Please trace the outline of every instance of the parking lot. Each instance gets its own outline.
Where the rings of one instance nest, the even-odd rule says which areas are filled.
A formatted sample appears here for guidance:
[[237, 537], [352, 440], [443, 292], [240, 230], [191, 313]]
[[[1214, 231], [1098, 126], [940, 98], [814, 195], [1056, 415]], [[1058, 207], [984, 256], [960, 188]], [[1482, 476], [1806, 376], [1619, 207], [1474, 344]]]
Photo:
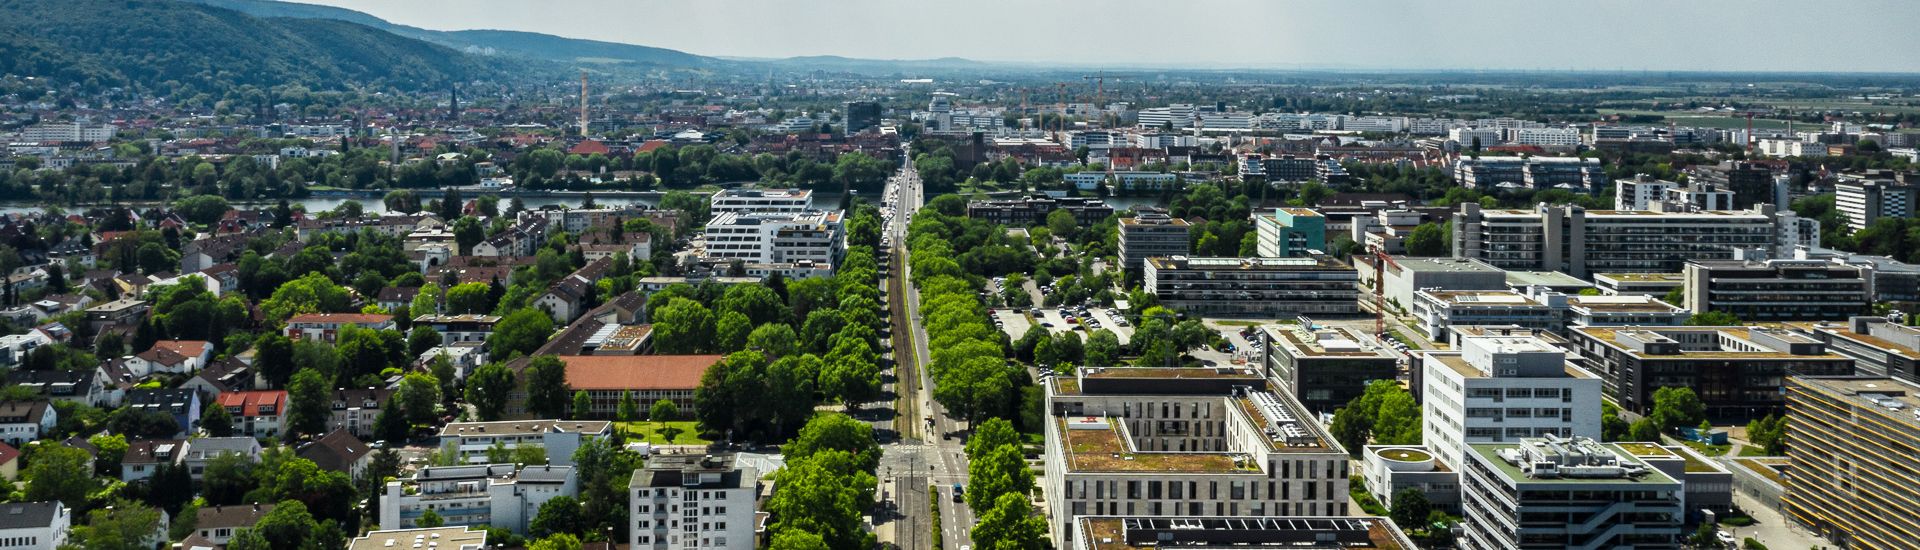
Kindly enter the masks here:
[[1032, 326], [1041, 326], [1054, 334], [1069, 332], [1079, 335], [1084, 339], [1094, 331], [1104, 329], [1114, 332], [1122, 346], [1128, 344], [1134, 329], [1118, 312], [1105, 308], [1043, 308], [1025, 309], [999, 308], [991, 311], [992, 318], [998, 321], [999, 328], [1013, 339], [1021, 338]]

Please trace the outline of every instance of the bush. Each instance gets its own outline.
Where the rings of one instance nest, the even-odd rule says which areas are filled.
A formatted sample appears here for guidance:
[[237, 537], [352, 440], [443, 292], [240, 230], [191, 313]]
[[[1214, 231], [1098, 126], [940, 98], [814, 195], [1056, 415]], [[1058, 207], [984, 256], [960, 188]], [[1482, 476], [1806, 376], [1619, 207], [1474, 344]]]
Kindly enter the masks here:
[[1767, 546], [1756, 539], [1751, 537], [1746, 537], [1743, 542], [1743, 548], [1747, 550], [1767, 550]]
[[1720, 524], [1736, 527], [1744, 527], [1753, 525], [1756, 521], [1748, 516], [1730, 516], [1720, 520]]

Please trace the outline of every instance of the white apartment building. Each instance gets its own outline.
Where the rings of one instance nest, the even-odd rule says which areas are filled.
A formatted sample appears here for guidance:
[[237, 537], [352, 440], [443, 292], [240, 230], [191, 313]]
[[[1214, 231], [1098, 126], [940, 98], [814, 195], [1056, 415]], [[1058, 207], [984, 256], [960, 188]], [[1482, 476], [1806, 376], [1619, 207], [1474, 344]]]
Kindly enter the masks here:
[[842, 210], [790, 213], [761, 213], [727, 212], [715, 215], [707, 224], [704, 257], [725, 260], [738, 260], [748, 263], [794, 263], [810, 261], [823, 265], [836, 265], [844, 250]]
[[1828, 145], [1824, 143], [1804, 141], [1796, 138], [1786, 139], [1762, 139], [1757, 142], [1758, 150], [1762, 155], [1773, 157], [1790, 157], [1817, 158], [1827, 156]]
[[530, 522], [537, 514], [541, 505], [558, 496], [578, 497], [578, 479], [572, 466], [539, 465], [517, 470], [515, 464], [480, 464], [464, 466], [425, 467], [408, 479], [387, 482], [380, 503], [380, 526], [401, 529], [422, 527], [417, 522], [428, 511], [433, 511], [448, 526], [500, 527], [524, 535]]
[[1764, 248], [1788, 256], [1794, 243], [1776, 242], [1779, 223], [1798, 223], [1792, 212], [1775, 212], [1770, 204], [1746, 211], [1666, 212], [1603, 210], [1588, 210], [1575, 206], [1544, 205], [1528, 210], [1482, 210], [1478, 204], [1463, 204], [1454, 217], [1454, 257], [1476, 259], [1508, 271], [1560, 271], [1580, 278], [1592, 273], [1677, 272], [1689, 259], [1732, 259], [1737, 249]]
[[813, 198], [811, 190], [795, 189], [726, 189], [714, 194], [710, 200], [710, 212], [716, 214], [727, 212], [758, 213], [798, 213], [813, 210]]
[[1647, 178], [1616, 179], [1615, 210], [1631, 210], [1635, 211], [1650, 210], [1652, 205], [1661, 201], [1667, 190], [1681, 187], [1677, 182]]
[[732, 455], [658, 455], [649, 459], [644, 469], [634, 471], [629, 486], [630, 533], [628, 542], [631, 549], [722, 550], [753, 547], [755, 543], [756, 507], [760, 473], [755, 467], [736, 466]]
[[1457, 542], [1466, 550], [1545, 550], [1615, 548], [1656, 549], [1680, 549], [1686, 505], [1684, 483], [1626, 449], [1630, 444], [1604, 444], [1590, 438], [1546, 436], [1499, 443], [1477, 443], [1469, 446], [1462, 469], [1462, 500], [1464, 535]]
[[1266, 391], [1267, 380], [1254, 369], [1131, 368], [1083, 369], [1070, 378], [1056, 378], [1047, 383], [1048, 420], [1046, 424], [1045, 475], [1039, 480], [1048, 501], [1054, 540], [1071, 540], [1076, 517], [1089, 515], [1192, 516], [1347, 516], [1348, 458], [1338, 442], [1328, 435], [1291, 395]]
[[1498, 128], [1481, 128], [1460, 127], [1447, 130], [1448, 139], [1458, 143], [1464, 147], [1471, 147], [1477, 139], [1482, 147], [1490, 147], [1503, 142], [1502, 133]]
[[0, 504], [0, 548], [48, 550], [65, 546], [72, 519], [71, 510], [58, 501], [22, 502]]
[[1579, 129], [1572, 127], [1561, 127], [1557, 128], [1517, 128], [1509, 130], [1509, 142], [1521, 145], [1530, 145], [1548, 147], [1570, 147], [1582, 144], [1582, 135]]
[[1856, 231], [1864, 229], [1881, 217], [1908, 217], [1920, 212], [1920, 186], [1888, 175], [1869, 173], [1867, 174], [1843, 174], [1835, 183], [1835, 208], [1845, 215], [1849, 227]]
[[443, 427], [439, 435], [440, 447], [453, 446], [467, 464], [485, 464], [487, 450], [497, 444], [510, 448], [522, 446], [536, 446], [546, 449], [550, 464], [571, 465], [573, 454], [587, 438], [603, 438], [611, 436], [611, 421], [524, 420], [487, 422], [453, 422]]
[[1418, 321], [1418, 327], [1424, 337], [1437, 342], [1449, 341], [1452, 326], [1517, 326], [1526, 328], [1557, 331], [1564, 327], [1561, 315], [1551, 307], [1522, 294], [1507, 290], [1441, 290], [1434, 287], [1415, 291], [1411, 310]]
[[117, 126], [110, 124], [96, 125], [78, 122], [45, 122], [21, 130], [21, 140], [29, 142], [102, 142], [111, 140], [117, 132]]
[[1362, 117], [1354, 117], [1347, 119], [1343, 125], [1343, 130], [1365, 132], [1398, 133], [1405, 131], [1408, 125], [1408, 119], [1404, 117], [1364, 116]]
[[1564, 351], [1534, 336], [1461, 336], [1459, 351], [1427, 352], [1418, 370], [1424, 411], [1422, 417], [1425, 446], [1440, 463], [1457, 472], [1464, 466], [1467, 444], [1513, 442], [1523, 437], [1540, 437], [1545, 435], [1599, 437], [1602, 382], [1568, 366]]
[[1146, 128], [1159, 128], [1169, 124], [1176, 129], [1187, 128], [1193, 125], [1196, 109], [1193, 104], [1171, 104], [1165, 107], [1158, 107], [1142, 109], [1138, 112], [1137, 119], [1138, 126]]

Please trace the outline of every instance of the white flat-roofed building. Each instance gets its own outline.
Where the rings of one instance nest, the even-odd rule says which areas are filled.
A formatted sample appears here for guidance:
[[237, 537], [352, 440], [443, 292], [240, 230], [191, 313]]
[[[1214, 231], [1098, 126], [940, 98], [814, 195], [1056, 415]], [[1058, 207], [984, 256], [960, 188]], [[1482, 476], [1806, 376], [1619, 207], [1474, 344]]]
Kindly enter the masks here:
[[422, 468], [408, 479], [387, 482], [380, 503], [380, 525], [401, 528], [416, 528], [421, 517], [430, 509], [448, 526], [500, 527], [524, 535], [529, 523], [538, 513], [540, 506], [555, 497], [579, 495], [578, 479], [572, 466], [537, 465], [519, 469], [513, 464], [477, 464], [464, 466], [442, 466]]
[[668, 550], [672, 549], [719, 550], [754, 547], [757, 524], [756, 500], [760, 487], [760, 472], [754, 467], [736, 465], [732, 455], [656, 455], [648, 460], [645, 468], [633, 471], [629, 487], [629, 547], [634, 550], [645, 549]]
[[1502, 443], [1481, 443], [1468, 446], [1462, 470], [1462, 503], [1465, 533], [1457, 542], [1466, 550], [1561, 550], [1573, 548], [1679, 549], [1684, 537], [1683, 521], [1686, 506], [1683, 480], [1676, 479], [1615, 444], [1605, 444], [1589, 438], [1566, 438], [1549, 436]]
[[758, 213], [797, 213], [813, 210], [813, 198], [811, 190], [797, 189], [727, 189], [715, 193], [710, 200], [710, 212], [716, 214], [727, 212]]
[[1143, 269], [1147, 258], [1160, 257], [1185, 256], [1191, 252], [1190, 226], [1184, 219], [1172, 218], [1163, 209], [1141, 209], [1134, 217], [1120, 219], [1118, 226], [1119, 257], [1124, 270], [1135, 271]]
[[1507, 131], [1509, 135], [1508, 142], [1519, 145], [1530, 145], [1548, 147], [1570, 147], [1582, 145], [1582, 135], [1579, 129], [1572, 127], [1559, 127], [1557, 128], [1516, 128]]
[[1732, 259], [1737, 250], [1755, 248], [1776, 249], [1776, 221], [1789, 221], [1790, 213], [1773, 211], [1770, 206], [1743, 211], [1672, 212], [1589, 210], [1575, 206], [1542, 205], [1530, 210], [1484, 210], [1477, 204], [1463, 204], [1454, 217], [1454, 257], [1478, 259], [1501, 269], [1523, 271], [1560, 271], [1580, 278], [1596, 272], [1678, 272], [1689, 259]]
[[1602, 382], [1568, 366], [1565, 351], [1541, 339], [1522, 336], [1477, 336], [1461, 338], [1459, 351], [1426, 351], [1417, 378], [1423, 397], [1422, 427], [1425, 446], [1441, 464], [1458, 472], [1462, 464], [1465, 444], [1504, 442], [1545, 435], [1598, 437], [1601, 433], [1600, 421]]
[[372, 531], [351, 541], [346, 550], [410, 550], [416, 547], [424, 550], [431, 544], [435, 550], [481, 550], [487, 547], [487, 531], [483, 528], [459, 527], [441, 527], [424, 529], [396, 529]]
[[805, 260], [821, 265], [836, 265], [844, 251], [842, 211], [810, 211], [794, 213], [760, 213], [726, 212], [717, 214], [707, 224], [703, 257], [726, 260], [737, 260], [747, 263], [795, 263]]
[[611, 435], [611, 421], [530, 420], [486, 422], [453, 422], [443, 427], [439, 435], [442, 448], [452, 444], [465, 462], [472, 464], [487, 462], [486, 451], [498, 443], [510, 449], [521, 446], [534, 446], [546, 449], [550, 463], [558, 465], [570, 465], [574, 453], [587, 438], [605, 438]]
[[1431, 341], [1448, 341], [1451, 326], [1508, 325], [1557, 331], [1564, 326], [1560, 315], [1550, 306], [1520, 293], [1505, 290], [1489, 291], [1423, 289], [1415, 293], [1411, 311], [1418, 320], [1418, 329]]
[[1211, 516], [1191, 517], [1089, 516], [1076, 519], [1076, 536], [1064, 550], [1138, 550], [1168, 548], [1229, 548], [1249, 550], [1404, 550], [1418, 547], [1390, 519], [1378, 517], [1309, 517], [1297, 516], [1252, 518]]

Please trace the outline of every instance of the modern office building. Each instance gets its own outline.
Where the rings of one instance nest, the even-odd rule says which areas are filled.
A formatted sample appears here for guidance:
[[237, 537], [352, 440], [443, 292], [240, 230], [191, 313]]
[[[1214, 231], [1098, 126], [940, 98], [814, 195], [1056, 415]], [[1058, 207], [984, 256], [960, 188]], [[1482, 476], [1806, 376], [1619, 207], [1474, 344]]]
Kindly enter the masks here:
[[1684, 276], [1679, 273], [1594, 273], [1592, 277], [1598, 290], [1608, 296], [1648, 296], [1658, 298], [1664, 297], [1676, 288], [1681, 288], [1684, 284]]
[[1855, 360], [1857, 375], [1888, 377], [1920, 384], [1920, 329], [1906, 325], [1899, 319], [1871, 316], [1855, 316], [1843, 323], [1827, 322], [1791, 324], [1795, 329], [1825, 343], [1829, 351]]
[[648, 460], [645, 468], [634, 471], [629, 486], [630, 548], [717, 550], [755, 547], [756, 501], [760, 491], [760, 473], [756, 468], [736, 465], [733, 455], [655, 455]]
[[1651, 296], [1635, 295], [1590, 296], [1550, 292], [1536, 294], [1535, 299], [1542, 301], [1562, 313], [1563, 325], [1567, 327], [1596, 326], [1675, 326], [1684, 324], [1691, 316], [1691, 312]]
[[1254, 214], [1257, 243], [1256, 253], [1261, 257], [1274, 258], [1297, 257], [1320, 253], [1327, 249], [1326, 218], [1312, 209], [1287, 207], [1275, 209], [1271, 214]]
[[1787, 181], [1775, 177], [1772, 169], [1762, 164], [1743, 161], [1725, 161], [1717, 165], [1696, 167], [1688, 171], [1690, 181], [1702, 186], [1729, 191], [1733, 194], [1733, 209], [1748, 209], [1760, 204], [1772, 204], [1782, 208], [1786, 206]]
[[1420, 491], [1432, 507], [1459, 516], [1460, 478], [1459, 471], [1438, 461], [1427, 447], [1414, 445], [1367, 445], [1362, 454], [1362, 477], [1369, 493], [1375, 500], [1390, 509], [1395, 505], [1394, 496], [1408, 489]]
[[1071, 540], [1084, 534], [1076, 530], [1076, 517], [1110, 515], [1177, 517], [1212, 516], [1248, 517], [1283, 516], [1341, 517], [1349, 514], [1347, 454], [1290, 395], [1266, 391], [1266, 378], [1251, 368], [1217, 368], [1128, 368], [1082, 369], [1072, 376], [1055, 378], [1046, 383], [1048, 415], [1046, 426], [1045, 473], [1039, 480], [1049, 506], [1054, 541]]
[[1504, 443], [1483, 443], [1468, 445], [1462, 473], [1462, 499], [1464, 534], [1457, 542], [1466, 550], [1511, 550], [1591, 548], [1679, 549], [1683, 541], [1684, 493], [1683, 481], [1672, 477], [1614, 444], [1605, 444], [1591, 439], [1549, 436]]
[[1662, 200], [1667, 190], [1679, 188], [1681, 184], [1672, 181], [1655, 179], [1645, 174], [1641, 174], [1631, 179], [1615, 180], [1615, 210], [1650, 210], [1652, 205]]
[[1679, 272], [1687, 260], [1721, 260], [1734, 258], [1735, 250], [1755, 248], [1774, 250], [1777, 244], [1776, 223], [1794, 223], [1798, 218], [1789, 213], [1776, 213], [1769, 208], [1753, 211], [1721, 211], [1670, 213], [1639, 211], [1591, 211], [1575, 206], [1541, 205], [1531, 210], [1483, 210], [1478, 204], [1463, 204], [1454, 219], [1454, 257], [1478, 259], [1501, 269], [1523, 271], [1560, 271], [1578, 277], [1604, 272]]
[[1455, 180], [1465, 187], [1491, 192], [1503, 188], [1560, 189], [1583, 193], [1591, 193], [1604, 188], [1608, 182], [1604, 169], [1598, 158], [1564, 157], [1461, 157], [1454, 165]]
[[984, 219], [998, 224], [1024, 227], [1045, 222], [1048, 215], [1055, 210], [1065, 210], [1074, 216], [1077, 224], [1090, 227], [1113, 214], [1113, 208], [1099, 199], [1076, 197], [1051, 198], [1043, 195], [1019, 199], [999, 200], [975, 200], [968, 203], [966, 212], [969, 219]]
[[1491, 290], [1485, 291], [1428, 289], [1415, 292], [1411, 312], [1418, 321], [1418, 328], [1427, 339], [1438, 342], [1448, 340], [1450, 326], [1507, 325], [1557, 331], [1564, 327], [1563, 316], [1551, 306], [1510, 290]]
[[1257, 518], [1208, 516], [1175, 518], [1142, 516], [1089, 516], [1076, 519], [1076, 537], [1064, 550], [1140, 550], [1170, 548], [1228, 548], [1254, 550], [1404, 550], [1418, 547], [1392, 520], [1379, 517], [1263, 517]]
[[1325, 327], [1311, 330], [1295, 323], [1261, 325], [1258, 334], [1264, 353], [1265, 376], [1279, 383], [1276, 391], [1290, 392], [1310, 411], [1329, 414], [1364, 393], [1367, 383], [1376, 380], [1396, 380], [1401, 356], [1371, 336], [1347, 328]]
[[1569, 330], [1570, 339], [1579, 351], [1583, 368], [1602, 378], [1607, 395], [1624, 410], [1647, 415], [1652, 409], [1652, 395], [1660, 387], [1692, 388], [1705, 404], [1708, 416], [1721, 421], [1754, 418], [1780, 413], [1785, 402], [1780, 391], [1787, 377], [1798, 375], [1830, 376], [1854, 374], [1854, 359], [1831, 352], [1822, 341], [1786, 328], [1677, 326], [1673, 327], [1582, 327]]
[[[1384, 299], [1391, 310], [1410, 311], [1414, 303], [1415, 292], [1426, 289], [1442, 289], [1460, 291], [1491, 291], [1508, 289], [1505, 271], [1477, 260], [1457, 258], [1432, 258], [1391, 255], [1383, 268], [1375, 264], [1380, 261], [1374, 256], [1356, 255], [1354, 259], [1360, 281], [1370, 293], [1384, 284]], [[1373, 281], [1375, 277], [1384, 275], [1384, 283]]]
[[1734, 210], [1734, 192], [1704, 186], [1683, 184], [1671, 181], [1656, 179], [1644, 173], [1630, 179], [1616, 180], [1615, 210], [1628, 211], [1650, 211], [1673, 212], [1724, 210]]
[[1896, 174], [1890, 171], [1875, 170], [1857, 174], [1842, 174], [1834, 184], [1835, 196], [1835, 207], [1846, 217], [1849, 228], [1858, 231], [1866, 228], [1882, 217], [1909, 217], [1920, 213], [1920, 174]]
[[1187, 312], [1217, 316], [1258, 316], [1270, 318], [1304, 315], [1350, 316], [1358, 314], [1357, 276], [1354, 268], [1328, 256], [1318, 255], [1309, 257], [1281, 258], [1258, 257], [1252, 258], [1153, 257], [1146, 260], [1144, 268], [1144, 288], [1157, 296], [1163, 305]]
[[1170, 217], [1164, 209], [1142, 207], [1136, 210], [1135, 217], [1119, 219], [1118, 228], [1118, 255], [1124, 269], [1130, 273], [1138, 273], [1144, 268], [1145, 260], [1150, 257], [1186, 256], [1191, 253], [1190, 225], [1183, 219]]
[[571, 466], [542, 465], [519, 468], [513, 464], [478, 464], [462, 466], [431, 466], [423, 468], [405, 480], [388, 481], [380, 498], [380, 525], [398, 528], [418, 528], [420, 518], [428, 511], [434, 512], [446, 526], [500, 527], [524, 535], [529, 524], [537, 514], [541, 505], [558, 496], [576, 497], [579, 493], [577, 476]]
[[1290, 154], [1280, 154], [1266, 157], [1263, 161], [1263, 167], [1265, 171], [1266, 181], [1272, 183], [1302, 183], [1314, 179], [1316, 172], [1316, 159], [1310, 156], [1297, 156]]
[[466, 463], [478, 464], [487, 462], [486, 451], [497, 444], [511, 449], [520, 446], [534, 446], [546, 449], [550, 464], [570, 465], [574, 453], [586, 438], [603, 438], [611, 436], [612, 423], [606, 421], [524, 420], [486, 422], [455, 422], [445, 425], [439, 433], [440, 447], [453, 446]]
[[1871, 270], [1820, 260], [1721, 260], [1717, 261], [1688, 261], [1684, 271], [1684, 306], [1694, 312], [1722, 312], [1748, 323], [1759, 322], [1837, 320], [1870, 313], [1873, 296]]
[[706, 225], [704, 257], [716, 259], [766, 264], [811, 262], [821, 265], [837, 265], [845, 250], [843, 212], [838, 210], [785, 213], [722, 212], [714, 216]]
[[746, 189], [737, 188], [722, 190], [713, 194], [710, 200], [710, 213], [717, 214], [728, 212], [747, 213], [797, 213], [813, 211], [812, 191], [801, 189]]
[[879, 103], [870, 101], [850, 101], [843, 104], [844, 119], [843, 126], [845, 135], [857, 134], [863, 130], [880, 126], [882, 111], [882, 107]]
[[1424, 445], [1440, 463], [1457, 472], [1463, 465], [1465, 444], [1510, 442], [1543, 435], [1600, 437], [1601, 382], [1568, 365], [1565, 351], [1537, 338], [1513, 336], [1462, 337], [1459, 351], [1424, 353], [1421, 382]]
[[1723, 517], [1733, 511], [1733, 474], [1718, 461], [1710, 459], [1683, 445], [1668, 445], [1646, 442], [1617, 442], [1617, 446], [1648, 465], [1683, 483], [1685, 509], [1690, 523], [1704, 520], [1705, 512], [1712, 512]]
[[1920, 501], [1920, 483], [1916, 483], [1916, 457], [1920, 455], [1920, 387], [1911, 382], [1879, 377], [1795, 377], [1786, 382], [1788, 426], [1787, 455], [1794, 465], [1785, 475], [1786, 492], [1782, 500], [1785, 515], [1844, 548], [1912, 548], [1920, 529], [1920, 517], [1913, 513]]

